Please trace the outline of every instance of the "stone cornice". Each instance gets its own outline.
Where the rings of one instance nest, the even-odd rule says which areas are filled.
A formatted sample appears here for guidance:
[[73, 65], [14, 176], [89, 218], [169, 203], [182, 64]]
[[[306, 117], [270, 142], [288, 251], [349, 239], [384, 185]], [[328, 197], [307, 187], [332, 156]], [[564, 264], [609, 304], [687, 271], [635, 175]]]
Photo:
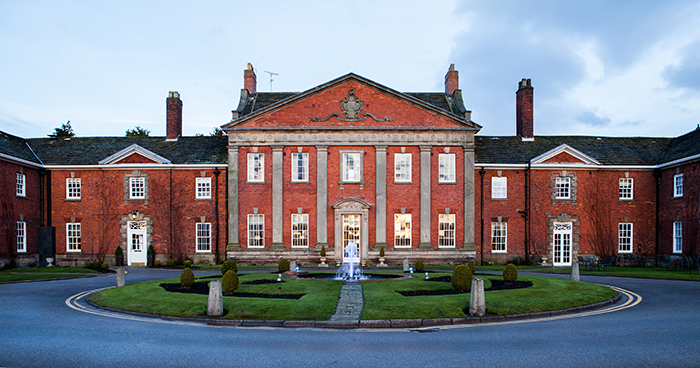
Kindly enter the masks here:
[[383, 131], [369, 130], [365, 129], [361, 130], [341, 129], [332, 131], [304, 130], [240, 130], [229, 132], [229, 147], [250, 146], [310, 145], [318, 146], [339, 145], [359, 145], [392, 146], [396, 145], [453, 146], [474, 147], [474, 132], [453, 129], [439, 130], [433, 129], [405, 131], [398, 131], [394, 129], [383, 129]]

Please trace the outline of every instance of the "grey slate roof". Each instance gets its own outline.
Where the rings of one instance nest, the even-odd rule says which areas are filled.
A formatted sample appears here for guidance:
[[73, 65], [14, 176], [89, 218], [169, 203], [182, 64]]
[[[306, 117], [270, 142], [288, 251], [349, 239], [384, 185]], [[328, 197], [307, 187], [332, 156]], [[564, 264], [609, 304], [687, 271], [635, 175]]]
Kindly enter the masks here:
[[561, 145], [566, 144], [597, 160], [604, 165], [655, 165], [672, 140], [671, 138], [609, 137], [571, 136], [536, 136], [534, 142], [523, 142], [520, 137], [515, 136], [499, 137], [475, 136], [475, 158], [476, 164], [526, 164], [532, 159]]
[[37, 164], [43, 164], [32, 151], [29, 145], [27, 144], [25, 139], [8, 134], [4, 132], [0, 131], [0, 153], [17, 158]]
[[700, 154], [700, 124], [696, 129], [679, 137], [673, 138], [668, 147], [668, 148], [659, 159], [658, 163], [662, 164], [674, 161], [680, 159], [693, 156]]
[[52, 142], [51, 138], [30, 139], [26, 140], [33, 149], [46, 165], [96, 165], [102, 160], [134, 144], [166, 158], [174, 164], [195, 164], [226, 163], [228, 158], [227, 149], [227, 137], [200, 136], [198, 137], [181, 137], [175, 142], [166, 142], [164, 137], [129, 138], [125, 137], [74, 137], [69, 140], [57, 140]]

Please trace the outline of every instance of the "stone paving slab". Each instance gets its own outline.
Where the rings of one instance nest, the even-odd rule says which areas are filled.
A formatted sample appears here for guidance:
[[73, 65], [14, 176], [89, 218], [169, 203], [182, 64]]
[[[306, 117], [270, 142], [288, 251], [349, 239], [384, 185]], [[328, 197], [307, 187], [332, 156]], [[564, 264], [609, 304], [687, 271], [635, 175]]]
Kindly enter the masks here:
[[359, 322], [364, 303], [362, 291], [362, 285], [358, 283], [347, 283], [342, 286], [338, 303], [334, 315], [330, 316], [330, 321], [355, 322], [356, 326]]

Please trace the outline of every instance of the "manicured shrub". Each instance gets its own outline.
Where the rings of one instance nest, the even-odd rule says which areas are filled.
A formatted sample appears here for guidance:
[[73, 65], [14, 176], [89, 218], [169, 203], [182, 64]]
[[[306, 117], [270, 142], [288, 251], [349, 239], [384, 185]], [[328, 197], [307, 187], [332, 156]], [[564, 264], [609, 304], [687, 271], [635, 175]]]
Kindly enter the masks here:
[[321, 258], [322, 257], [326, 257], [326, 250], [325, 246], [322, 246], [320, 253]]
[[280, 260], [278, 266], [278, 270], [281, 274], [282, 273], [290, 270], [290, 263], [287, 259], [283, 258], [281, 259]]
[[161, 261], [159, 260], [155, 260], [154, 262], [154, 266], [156, 267], [160, 267], [161, 265]]
[[153, 245], [150, 245], [147, 250], [147, 255], [155, 255], [155, 251], [153, 247]]
[[385, 251], [384, 246], [381, 246], [379, 253], [379, 257], [382, 258], [386, 257], [385, 256]]
[[117, 246], [117, 248], [115, 250], [115, 256], [121, 256], [123, 255], [123, 251], [121, 247], [122, 246]]
[[174, 267], [175, 265], [175, 261], [171, 259], [166, 262], [166, 266], [170, 267]]
[[419, 260], [416, 261], [415, 266], [415, 271], [418, 272], [422, 272], [424, 270], [424, 266], [423, 261], [419, 259]]
[[101, 266], [101, 270], [104, 272], [108, 270], [109, 269], [109, 265], [106, 263], [102, 263]]
[[470, 291], [473, 275], [470, 269], [465, 265], [458, 265], [453, 272], [451, 278], [452, 284], [454, 289], [464, 291]]
[[471, 271], [472, 275], [476, 272], [475, 260], [469, 260], [467, 266]]
[[93, 263], [88, 261], [88, 263], [87, 261], [84, 267], [90, 269], [94, 268], [93, 267]]
[[221, 271], [224, 276], [227, 272], [227, 271], [231, 270], [235, 273], [237, 273], [238, 269], [237, 265], [234, 260], [229, 259], [224, 262], [221, 267]]
[[191, 269], [190, 268], [186, 268], [181, 272], [180, 279], [181, 286], [186, 287], [190, 287], [193, 285], [194, 281], [194, 275]]
[[517, 269], [515, 265], [511, 263], [509, 263], [504, 267], [503, 272], [503, 278], [504, 282], [508, 283], [512, 283], [516, 281], [518, 276], [518, 274]]
[[192, 266], [192, 262], [190, 260], [186, 260], [184, 263], [184, 265], [187, 269], [188, 268]]
[[235, 291], [239, 286], [239, 279], [237, 273], [232, 270], [228, 270], [224, 275], [222, 279], [222, 290], [228, 293]]

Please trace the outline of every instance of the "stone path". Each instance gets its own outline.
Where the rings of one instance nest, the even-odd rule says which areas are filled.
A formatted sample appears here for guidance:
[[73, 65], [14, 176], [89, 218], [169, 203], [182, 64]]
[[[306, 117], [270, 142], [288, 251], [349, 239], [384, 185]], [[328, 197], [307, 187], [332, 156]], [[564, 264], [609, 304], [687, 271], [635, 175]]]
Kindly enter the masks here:
[[331, 316], [330, 321], [355, 322], [359, 321], [363, 306], [364, 303], [363, 298], [362, 286], [356, 282], [349, 282], [342, 286], [340, 293], [340, 297], [334, 314]]

